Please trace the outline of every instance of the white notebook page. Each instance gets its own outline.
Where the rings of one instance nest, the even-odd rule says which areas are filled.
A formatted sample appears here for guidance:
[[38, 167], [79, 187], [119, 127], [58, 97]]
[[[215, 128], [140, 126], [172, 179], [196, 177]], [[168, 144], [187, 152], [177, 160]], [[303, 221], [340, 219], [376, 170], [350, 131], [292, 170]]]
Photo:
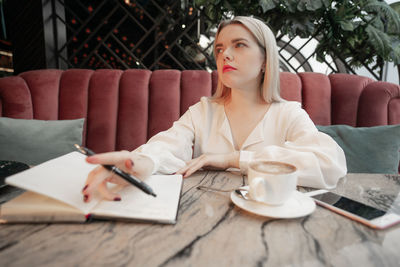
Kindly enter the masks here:
[[77, 152], [72, 152], [62, 156], [51, 160], [19, 173], [6, 178], [6, 183], [23, 189], [44, 195], [59, 200], [72, 206], [80, 210], [86, 214], [95, 206], [100, 199], [99, 198], [95, 199], [88, 203], [83, 202], [83, 196], [81, 192], [86, 180], [88, 173], [97, 166], [86, 163], [85, 158], [86, 156]]
[[[7, 178], [6, 183], [59, 200], [80, 210], [85, 214], [92, 213], [100, 216], [133, 218], [144, 220], [152, 220], [163, 221], [172, 223], [175, 219], [179, 202], [182, 185], [182, 175], [157, 175], [151, 176], [144, 180], [154, 191], [157, 195], [156, 199], [133, 186], [124, 187], [120, 193], [123, 201], [102, 201], [98, 195], [95, 195], [90, 203], [84, 203], [81, 191], [85, 183], [88, 173], [97, 166], [86, 163], [85, 156], [77, 152], [72, 152], [68, 154], [41, 164], [30, 169]], [[94, 212], [93, 208], [99, 203]]]
[[122, 201], [102, 201], [91, 211], [95, 216], [131, 218], [131, 219], [155, 221], [169, 223], [174, 223], [176, 219], [177, 209], [178, 207], [182, 184], [182, 175], [154, 175], [144, 180], [154, 191], [158, 197], [154, 197], [143, 192], [137, 188], [132, 186], [125, 187], [120, 193]]

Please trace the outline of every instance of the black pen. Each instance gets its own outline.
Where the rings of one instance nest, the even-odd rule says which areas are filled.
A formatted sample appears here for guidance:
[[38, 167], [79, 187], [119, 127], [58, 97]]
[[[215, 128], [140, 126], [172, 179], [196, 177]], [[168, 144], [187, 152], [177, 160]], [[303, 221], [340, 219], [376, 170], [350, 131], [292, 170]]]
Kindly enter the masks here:
[[[131, 184], [137, 187], [142, 190], [142, 191], [155, 197], [156, 197], [156, 195], [152, 189], [152, 188], [148, 186], [148, 185], [132, 175], [123, 171], [117, 167], [113, 165], [102, 165], [104, 168], [114, 173], [122, 178]], [[78, 150], [81, 153], [87, 156], [92, 156], [96, 154], [91, 150], [85, 147], [75, 144], [75, 146]]]

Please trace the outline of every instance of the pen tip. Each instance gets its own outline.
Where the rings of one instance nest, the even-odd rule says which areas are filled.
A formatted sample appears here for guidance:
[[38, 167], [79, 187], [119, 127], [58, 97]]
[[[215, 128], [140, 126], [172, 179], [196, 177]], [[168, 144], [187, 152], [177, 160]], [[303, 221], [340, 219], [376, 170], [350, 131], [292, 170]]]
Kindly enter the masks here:
[[157, 197], [157, 196], [155, 193], [151, 193], [151, 194], [153, 197]]

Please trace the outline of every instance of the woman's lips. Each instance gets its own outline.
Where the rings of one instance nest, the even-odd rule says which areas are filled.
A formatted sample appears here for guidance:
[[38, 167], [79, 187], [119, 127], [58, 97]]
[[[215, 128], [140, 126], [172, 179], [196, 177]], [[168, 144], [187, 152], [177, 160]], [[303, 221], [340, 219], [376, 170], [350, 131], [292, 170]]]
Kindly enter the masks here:
[[229, 65], [224, 65], [223, 68], [223, 73], [235, 70], [237, 69]]

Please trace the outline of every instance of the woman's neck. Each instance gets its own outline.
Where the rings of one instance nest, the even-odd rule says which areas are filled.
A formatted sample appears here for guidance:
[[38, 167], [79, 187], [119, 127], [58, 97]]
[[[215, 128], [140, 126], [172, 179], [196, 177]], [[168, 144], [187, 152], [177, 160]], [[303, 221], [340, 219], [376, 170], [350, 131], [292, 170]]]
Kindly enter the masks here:
[[265, 106], [266, 102], [261, 98], [261, 95], [259, 90], [247, 90], [233, 89], [233, 87], [230, 91], [230, 95], [229, 96], [225, 102], [225, 106], [229, 109], [235, 109], [244, 111], [247, 110], [252, 110], [261, 106]]

